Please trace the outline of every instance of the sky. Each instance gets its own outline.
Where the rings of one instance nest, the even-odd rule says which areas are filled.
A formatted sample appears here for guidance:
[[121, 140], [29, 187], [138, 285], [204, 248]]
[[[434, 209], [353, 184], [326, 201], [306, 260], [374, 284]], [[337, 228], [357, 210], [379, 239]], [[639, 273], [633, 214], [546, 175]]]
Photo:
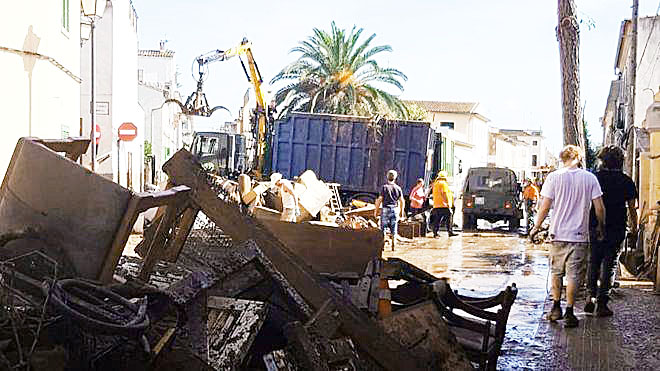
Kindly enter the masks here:
[[[298, 57], [289, 51], [312, 34], [312, 28], [329, 29], [332, 21], [342, 28], [364, 28], [363, 35], [377, 34], [371, 45], [391, 45], [392, 52], [379, 54], [379, 64], [399, 69], [409, 77], [400, 98], [416, 100], [458, 101], [479, 102], [477, 111], [491, 120], [491, 124], [499, 128], [542, 129], [555, 153], [562, 145], [561, 82], [558, 45], [555, 32], [557, 21], [557, 0], [339, 0], [320, 2], [309, 0], [253, 0], [249, 2], [206, 0], [132, 0], [138, 15], [139, 49], [157, 49], [161, 40], [167, 40], [166, 47], [174, 51], [179, 74], [180, 92], [185, 98], [194, 90], [195, 82], [190, 72], [195, 56], [217, 49], [225, 50], [238, 44], [245, 36], [251, 41], [254, 56], [265, 82]], [[599, 119], [603, 115], [610, 83], [615, 78], [614, 64], [621, 21], [630, 17], [632, 0], [576, 0], [580, 22], [580, 63], [581, 97], [593, 142], [600, 143], [602, 135]], [[220, 105], [228, 107], [236, 118], [249, 85], [237, 58], [213, 63], [204, 90], [211, 106]], [[639, 17], [655, 15], [660, 6], [657, 0], [640, 0]], [[232, 120], [226, 112], [211, 118], [222, 122]]]

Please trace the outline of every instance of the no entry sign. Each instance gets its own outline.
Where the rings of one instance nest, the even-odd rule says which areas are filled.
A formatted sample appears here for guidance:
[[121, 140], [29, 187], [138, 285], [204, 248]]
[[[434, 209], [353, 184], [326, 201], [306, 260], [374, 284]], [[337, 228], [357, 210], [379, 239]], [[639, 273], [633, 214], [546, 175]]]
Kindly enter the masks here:
[[136, 138], [137, 134], [137, 128], [133, 123], [129, 122], [124, 122], [119, 126], [118, 130], [118, 134], [119, 140], [124, 141], [131, 141]]

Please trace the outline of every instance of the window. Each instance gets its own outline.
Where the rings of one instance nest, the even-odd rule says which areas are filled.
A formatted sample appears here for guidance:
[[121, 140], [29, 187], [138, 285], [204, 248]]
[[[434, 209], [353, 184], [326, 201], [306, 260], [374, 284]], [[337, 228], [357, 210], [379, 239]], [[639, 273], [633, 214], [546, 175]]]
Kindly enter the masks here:
[[143, 69], [138, 69], [138, 82], [143, 82], [143, 71], [144, 73]]
[[61, 20], [62, 30], [68, 32], [69, 32], [70, 26], [69, 8], [69, 4], [70, 0], [62, 0], [62, 16]]
[[454, 122], [441, 122], [440, 126], [443, 127], [448, 127], [448, 128], [453, 130], [454, 128]]
[[532, 155], [532, 166], [537, 166], [537, 155]]
[[533, 146], [537, 146], [538, 145], [538, 141], [534, 140], [532, 143]]

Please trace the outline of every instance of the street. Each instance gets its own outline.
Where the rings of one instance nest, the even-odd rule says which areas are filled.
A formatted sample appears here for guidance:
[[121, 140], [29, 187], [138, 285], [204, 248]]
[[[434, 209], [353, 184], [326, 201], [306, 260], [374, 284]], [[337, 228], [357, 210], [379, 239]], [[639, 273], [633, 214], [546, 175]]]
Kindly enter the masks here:
[[394, 252], [386, 247], [383, 256], [401, 258], [438, 277], [448, 277], [453, 288], [458, 289], [460, 294], [475, 297], [493, 295], [515, 282], [519, 291], [508, 320], [506, 337], [498, 363], [498, 369], [606, 369], [610, 370], [627, 369], [656, 369], [660, 364], [660, 359], [644, 349], [658, 349], [660, 340], [657, 336], [660, 324], [658, 312], [660, 297], [651, 295], [652, 286], [635, 281], [621, 281], [621, 288], [616, 289], [612, 303], [615, 315], [609, 318], [598, 318], [585, 315], [582, 311], [584, 300], [583, 293], [576, 303], [576, 312], [581, 321], [579, 330], [564, 329], [560, 322], [553, 324], [544, 319], [544, 311], [548, 309], [548, 256], [547, 245], [534, 245], [524, 238], [507, 232], [496, 232], [483, 229], [476, 233], [464, 233], [448, 239], [446, 232], [441, 231], [438, 238], [421, 237], [409, 242], [399, 242]]

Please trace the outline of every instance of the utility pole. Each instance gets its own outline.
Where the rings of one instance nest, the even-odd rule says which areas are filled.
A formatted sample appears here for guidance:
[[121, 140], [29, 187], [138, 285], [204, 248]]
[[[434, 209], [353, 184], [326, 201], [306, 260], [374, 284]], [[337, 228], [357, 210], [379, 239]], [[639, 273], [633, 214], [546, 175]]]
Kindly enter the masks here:
[[634, 179], [635, 149], [635, 135], [634, 130], [636, 83], [637, 57], [638, 21], [638, 8], [639, 4], [638, 0], [633, 0], [632, 11], [630, 50], [627, 83], [628, 92], [626, 102], [627, 109], [626, 112], [626, 122], [624, 139], [626, 137], [625, 146], [626, 157], [625, 155], [624, 171]]
[[564, 145], [570, 144], [579, 146], [585, 154], [584, 128], [583, 128], [580, 96], [579, 61], [579, 25], [576, 16], [576, 11], [575, 0], [558, 0], [558, 16], [557, 37], [559, 44], [561, 72], [562, 78], [562, 97], [563, 129]]

